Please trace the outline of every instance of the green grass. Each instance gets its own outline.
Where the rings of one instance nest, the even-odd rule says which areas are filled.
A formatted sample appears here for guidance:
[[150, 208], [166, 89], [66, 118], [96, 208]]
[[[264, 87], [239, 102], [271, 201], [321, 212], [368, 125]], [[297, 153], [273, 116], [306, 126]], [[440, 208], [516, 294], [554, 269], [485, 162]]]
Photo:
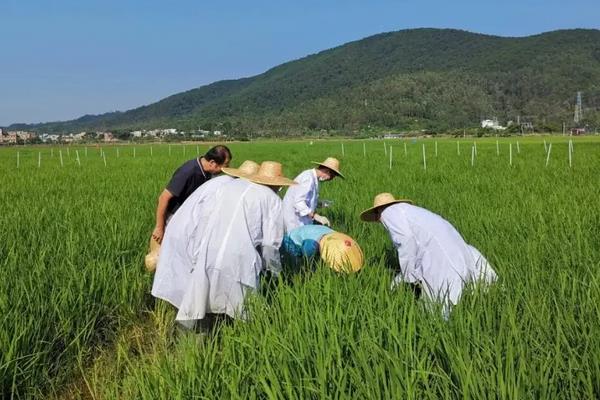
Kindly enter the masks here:
[[[335, 200], [333, 207], [323, 211], [336, 228], [355, 237], [365, 252], [367, 266], [358, 274], [343, 277], [321, 267], [250, 301], [252, 320], [224, 327], [214, 337], [177, 332], [173, 325], [173, 308], [150, 297], [152, 277], [144, 272], [143, 261], [152, 224], [156, 197], [176, 167], [196, 153], [196, 145], [178, 146], [152, 145], [137, 146], [135, 159], [132, 146], [106, 147], [106, 168], [98, 148], [70, 147], [33, 147], [0, 149], [0, 378], [1, 398], [74, 397], [157, 399], [188, 398], [597, 398], [600, 394], [600, 213], [598, 198], [598, 172], [600, 168], [600, 142], [594, 138], [575, 138], [573, 168], [568, 166], [567, 137], [519, 138], [521, 153], [516, 153], [516, 138], [499, 138], [500, 156], [496, 154], [496, 138], [476, 139], [479, 154], [471, 167], [471, 139], [461, 139], [461, 155], [457, 155], [456, 140], [438, 140], [438, 157], [434, 156], [435, 140], [408, 140], [406, 156], [403, 141], [385, 141], [393, 147], [394, 163], [391, 171], [381, 141], [365, 141], [368, 157], [363, 157], [363, 141], [345, 141], [343, 158], [340, 142], [232, 143], [235, 166], [245, 159], [281, 161], [290, 177], [329, 155], [340, 157], [346, 178], [321, 185], [321, 197]], [[405, 291], [389, 292], [395, 253], [381, 225], [360, 223], [357, 214], [371, 205], [374, 194], [390, 191], [444, 216], [493, 263], [501, 280], [486, 291], [468, 291], [447, 322]], [[543, 140], [554, 143], [547, 168]], [[513, 166], [508, 166], [508, 143], [513, 142]], [[422, 143], [426, 145], [427, 171], [422, 168]], [[81, 166], [75, 161], [75, 149], [79, 150]], [[60, 165], [59, 148], [65, 165]], [[43, 158], [38, 169], [38, 152]]]

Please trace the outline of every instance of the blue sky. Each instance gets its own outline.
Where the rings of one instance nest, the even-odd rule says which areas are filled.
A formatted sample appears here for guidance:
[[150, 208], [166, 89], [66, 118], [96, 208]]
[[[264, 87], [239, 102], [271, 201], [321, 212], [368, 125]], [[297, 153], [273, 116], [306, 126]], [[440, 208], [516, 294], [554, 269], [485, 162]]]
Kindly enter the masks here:
[[0, 0], [0, 127], [17, 122], [29, 123], [71, 119], [82, 115], [129, 109], [153, 102], [172, 94], [216, 81], [255, 75], [281, 63], [377, 33], [419, 27], [455, 28], [504, 36], [523, 36], [564, 28], [600, 28], [600, 5], [597, 0], [506, 0], [502, 1], [474, 0], [320, 1], [312, 0], [294, 1], [227, 1], [213, 2], [181, 0], [164, 1], [96, 0]]

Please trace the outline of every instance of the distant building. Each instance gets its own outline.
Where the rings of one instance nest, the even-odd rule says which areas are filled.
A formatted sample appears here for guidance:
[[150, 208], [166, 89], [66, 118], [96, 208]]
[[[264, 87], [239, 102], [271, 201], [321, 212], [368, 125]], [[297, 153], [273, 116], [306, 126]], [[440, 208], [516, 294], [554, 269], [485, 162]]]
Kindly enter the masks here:
[[140, 130], [136, 131], [134, 131], [130, 132], [130, 135], [135, 138], [141, 138], [143, 134], [144, 133]]
[[492, 120], [490, 119], [486, 119], [481, 121], [481, 127], [496, 130], [504, 130], [507, 128], [500, 125], [497, 119]]
[[572, 128], [570, 131], [571, 135], [577, 135], [575, 136], [583, 135], [586, 133], [586, 129], [584, 128]]
[[216, 136], [220, 136], [222, 135], [222, 131], [216, 130], [214, 132], [213, 130], [213, 135]]

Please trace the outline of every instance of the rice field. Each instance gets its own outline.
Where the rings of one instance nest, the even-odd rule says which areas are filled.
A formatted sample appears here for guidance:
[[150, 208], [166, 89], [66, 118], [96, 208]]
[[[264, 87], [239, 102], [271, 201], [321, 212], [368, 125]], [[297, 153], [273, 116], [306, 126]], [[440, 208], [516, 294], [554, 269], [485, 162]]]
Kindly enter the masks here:
[[[156, 198], [181, 162], [207, 150], [207, 145], [68, 146], [0, 148], [0, 398], [190, 399], [369, 398], [600, 398], [600, 141], [595, 138], [574, 138], [569, 164], [569, 137], [446, 139], [231, 143], [236, 167], [245, 159], [281, 161], [290, 178], [328, 156], [339, 157], [346, 179], [321, 184], [321, 198], [333, 200], [332, 206], [321, 213], [330, 219], [335, 229], [352, 235], [365, 251], [366, 266], [359, 274], [340, 276], [324, 267], [269, 287], [249, 300], [252, 320], [223, 326], [213, 335], [189, 333], [175, 327], [173, 307], [150, 297], [152, 278], [142, 264], [153, 223]], [[469, 289], [448, 320], [428, 310], [406, 290], [388, 290], [398, 261], [383, 227], [358, 221], [358, 213], [372, 204], [373, 196], [384, 191], [412, 199], [416, 204], [441, 214], [490, 260], [499, 276], [499, 282], [487, 290]]]

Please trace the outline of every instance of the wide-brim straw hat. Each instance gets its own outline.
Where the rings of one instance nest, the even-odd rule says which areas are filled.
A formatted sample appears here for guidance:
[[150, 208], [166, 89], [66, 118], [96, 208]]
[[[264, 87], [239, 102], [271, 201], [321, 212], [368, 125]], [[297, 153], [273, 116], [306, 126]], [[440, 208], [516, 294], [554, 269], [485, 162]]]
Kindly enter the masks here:
[[360, 219], [367, 222], [375, 222], [378, 220], [376, 211], [397, 203], [406, 203], [413, 204], [412, 200], [404, 199], [396, 199], [392, 194], [388, 193], [381, 193], [376, 195], [374, 199], [374, 205], [370, 208], [363, 211], [360, 215]]
[[149, 253], [145, 257], [145, 266], [148, 272], [154, 272], [157, 266], [160, 248], [160, 244], [151, 236], [149, 246]]
[[347, 273], [359, 271], [362, 267], [364, 262], [364, 256], [360, 247], [353, 238], [347, 235], [339, 232], [335, 232], [323, 236], [319, 242], [320, 252], [321, 258], [329, 267], [338, 272], [345, 272]]
[[259, 164], [251, 160], [246, 160], [237, 168], [231, 168], [227, 167], [222, 169], [223, 173], [235, 177], [241, 178], [245, 178], [252, 174], [256, 174], [260, 168]]
[[325, 161], [321, 162], [311, 162], [314, 164], [325, 167], [331, 170], [337, 175], [345, 179], [343, 175], [340, 171], [340, 163], [338, 159], [332, 157], [328, 157]]
[[280, 163], [272, 161], [264, 161], [260, 166], [259, 170], [254, 174], [244, 177], [254, 183], [265, 185], [272, 186], [288, 186], [296, 184], [296, 182], [288, 178], [283, 175], [282, 166]]

